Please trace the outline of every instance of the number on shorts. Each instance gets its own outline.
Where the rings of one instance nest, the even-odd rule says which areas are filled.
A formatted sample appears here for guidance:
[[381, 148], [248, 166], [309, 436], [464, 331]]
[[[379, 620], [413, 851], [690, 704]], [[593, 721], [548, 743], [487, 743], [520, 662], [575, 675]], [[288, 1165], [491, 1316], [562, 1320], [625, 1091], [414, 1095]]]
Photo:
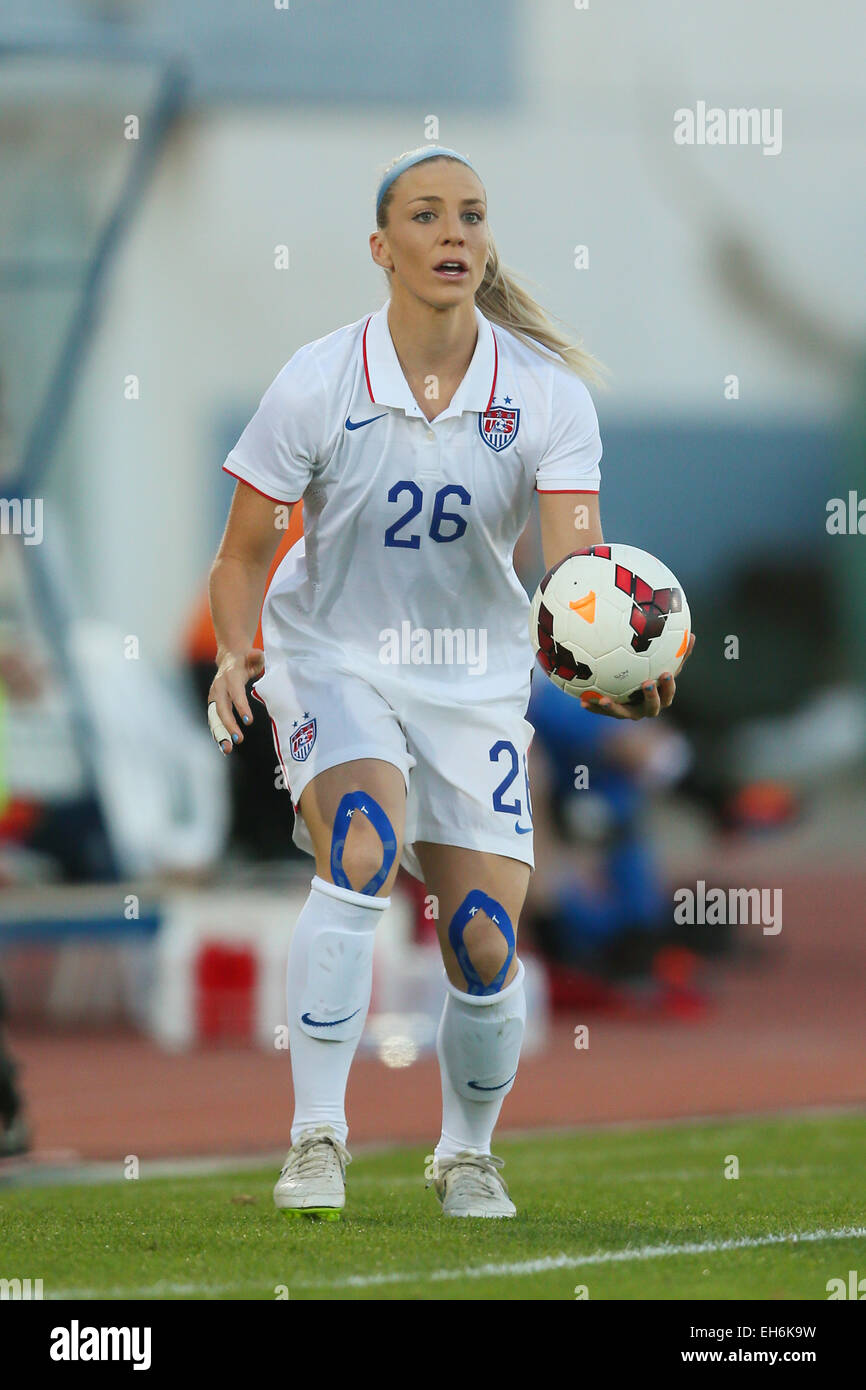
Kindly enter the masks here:
[[[499, 762], [502, 754], [507, 753], [511, 764], [505, 776], [492, 793], [493, 809], [520, 818], [522, 814], [522, 806], [520, 798], [515, 798], [513, 802], [508, 803], [503, 800], [503, 795], [510, 787], [518, 773], [520, 762], [517, 752], [512, 743], [506, 740], [499, 740], [489, 749], [489, 757], [492, 762]], [[529, 821], [529, 827], [519, 827], [520, 833], [527, 833], [533, 824], [527, 760], [525, 751], [522, 758], [526, 793], [527, 814]]]
[[513, 815], [520, 816], [522, 809], [520, 800], [516, 799], [511, 803], [505, 803], [502, 799], [504, 793], [511, 785], [518, 773], [519, 761], [516, 750], [511, 742], [506, 740], [499, 740], [489, 749], [489, 757], [492, 762], [499, 762], [502, 753], [508, 753], [511, 765], [506, 775], [493, 791], [492, 796], [494, 810]]

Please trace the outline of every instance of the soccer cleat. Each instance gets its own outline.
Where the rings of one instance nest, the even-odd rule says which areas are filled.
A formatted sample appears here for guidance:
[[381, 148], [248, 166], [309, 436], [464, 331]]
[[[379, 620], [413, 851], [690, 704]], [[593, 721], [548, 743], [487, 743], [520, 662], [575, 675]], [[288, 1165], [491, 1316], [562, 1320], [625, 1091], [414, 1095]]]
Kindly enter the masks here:
[[345, 1169], [351, 1157], [330, 1126], [320, 1126], [303, 1132], [297, 1143], [291, 1148], [274, 1189], [274, 1201], [278, 1209], [288, 1215], [314, 1216], [328, 1220], [339, 1220], [341, 1211], [345, 1204]]
[[442, 1207], [442, 1214], [451, 1217], [472, 1217], [493, 1218], [514, 1217], [516, 1208], [508, 1195], [508, 1188], [497, 1170], [504, 1166], [504, 1159], [488, 1154], [477, 1154], [471, 1151], [463, 1151], [454, 1158], [436, 1161], [435, 1177], [426, 1186], [433, 1185]]

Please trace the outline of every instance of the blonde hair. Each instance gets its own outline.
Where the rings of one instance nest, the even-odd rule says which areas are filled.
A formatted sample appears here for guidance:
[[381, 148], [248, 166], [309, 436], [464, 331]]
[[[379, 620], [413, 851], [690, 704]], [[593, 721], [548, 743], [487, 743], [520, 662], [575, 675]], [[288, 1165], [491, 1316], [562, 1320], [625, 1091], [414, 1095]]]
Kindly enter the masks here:
[[[542, 356], [552, 353], [570, 370], [580, 377], [599, 386], [604, 385], [603, 374], [607, 369], [576, 340], [558, 328], [551, 317], [523, 286], [513, 271], [502, 264], [492, 236], [488, 234], [488, 258], [481, 283], [475, 294], [475, 302], [481, 313], [492, 323], [509, 331]], [[399, 175], [383, 195], [376, 217], [379, 230], [387, 228], [388, 212]], [[385, 170], [385, 174], [405, 156], [400, 154]], [[435, 155], [429, 160], [450, 158], [445, 155]], [[386, 271], [386, 278], [390, 281], [390, 272]]]

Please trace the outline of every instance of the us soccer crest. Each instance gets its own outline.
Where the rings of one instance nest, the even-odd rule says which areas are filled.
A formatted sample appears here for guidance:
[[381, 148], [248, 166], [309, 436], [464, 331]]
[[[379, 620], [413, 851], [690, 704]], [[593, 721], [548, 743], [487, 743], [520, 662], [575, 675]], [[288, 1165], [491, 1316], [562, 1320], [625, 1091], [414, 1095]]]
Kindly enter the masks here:
[[312, 718], [294, 728], [290, 738], [290, 747], [291, 757], [295, 760], [301, 762], [306, 760], [313, 746], [316, 736], [316, 719]]
[[516, 436], [519, 424], [519, 408], [492, 407], [479, 414], [479, 430], [486, 444], [495, 451], [499, 452], [512, 442]]

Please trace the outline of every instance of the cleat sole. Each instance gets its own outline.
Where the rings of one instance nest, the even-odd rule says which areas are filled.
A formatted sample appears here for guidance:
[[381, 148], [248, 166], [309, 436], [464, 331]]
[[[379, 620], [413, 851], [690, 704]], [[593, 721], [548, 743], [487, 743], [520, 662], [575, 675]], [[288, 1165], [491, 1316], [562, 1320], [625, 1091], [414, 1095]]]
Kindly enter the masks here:
[[342, 1209], [338, 1208], [313, 1207], [301, 1208], [281, 1207], [277, 1209], [282, 1215], [290, 1217], [311, 1217], [326, 1221], [339, 1221], [342, 1216]]
[[443, 1211], [442, 1215], [448, 1219], [491, 1220], [511, 1219], [517, 1214], [514, 1212], [465, 1212]]

